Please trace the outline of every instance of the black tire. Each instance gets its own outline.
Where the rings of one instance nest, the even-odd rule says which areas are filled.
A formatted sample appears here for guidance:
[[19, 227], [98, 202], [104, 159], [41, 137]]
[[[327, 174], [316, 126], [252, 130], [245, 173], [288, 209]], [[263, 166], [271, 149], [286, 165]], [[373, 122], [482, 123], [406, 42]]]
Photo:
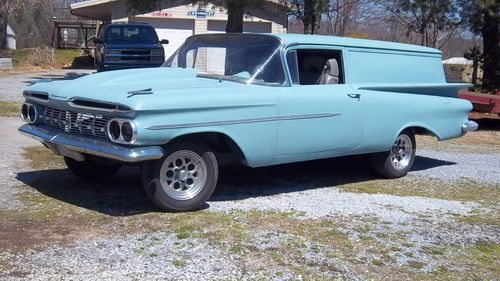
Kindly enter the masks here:
[[[408, 172], [412, 167], [415, 157], [416, 147], [415, 134], [410, 130], [405, 130], [399, 134], [391, 150], [392, 151], [373, 154], [371, 156], [371, 163], [374, 170], [380, 175], [386, 178], [392, 179], [393, 178], [398, 178], [406, 176]], [[405, 145], [406, 149], [411, 148], [411, 151], [401, 152], [401, 143], [397, 142], [402, 140], [409, 143]], [[392, 158], [398, 161], [393, 162]]]
[[97, 72], [101, 72], [105, 71], [105, 69], [103, 59], [99, 60], [97, 60], [97, 65], [96, 63], [97, 68]]
[[[191, 211], [200, 209], [214, 192], [218, 178], [218, 164], [215, 155], [207, 146], [200, 142], [196, 141], [186, 141], [168, 145], [164, 150], [168, 153], [159, 160], [144, 162], [143, 167], [142, 176], [144, 189], [149, 199], [157, 206], [162, 209], [169, 211]], [[201, 171], [196, 176], [194, 180], [188, 176], [188, 179], [181, 180], [181, 174], [189, 173], [189, 163], [198, 163], [192, 171]], [[193, 192], [193, 196], [189, 196], [181, 199], [175, 197], [180, 196], [185, 192]], [[178, 157], [185, 161], [180, 165], [170, 161], [177, 161]], [[192, 187], [188, 187], [189, 179], [191, 179]], [[162, 186], [160, 179], [162, 177], [164, 186]], [[204, 176], [200, 173], [205, 168]], [[203, 178], [206, 180], [198, 180], [197, 177]], [[179, 188], [174, 188], [176, 183]], [[184, 157], [188, 153], [189, 157]]]
[[87, 160], [80, 162], [68, 157], [64, 157], [64, 161], [68, 169], [75, 175], [80, 178], [85, 180], [96, 181], [106, 180], [114, 175], [119, 171], [122, 166], [117, 164], [105, 164], [95, 161]]

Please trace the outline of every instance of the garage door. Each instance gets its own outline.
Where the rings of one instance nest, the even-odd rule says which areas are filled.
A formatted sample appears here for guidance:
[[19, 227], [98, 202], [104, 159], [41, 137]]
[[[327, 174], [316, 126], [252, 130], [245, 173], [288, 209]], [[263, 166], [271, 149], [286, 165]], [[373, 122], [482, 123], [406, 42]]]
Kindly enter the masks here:
[[[244, 22], [243, 30], [244, 32], [263, 33], [270, 33], [271, 31], [271, 23], [267, 22]], [[226, 26], [226, 21], [209, 20], [208, 23], [208, 33], [218, 33], [225, 32]]]
[[166, 59], [170, 57], [182, 44], [189, 36], [193, 35], [194, 25], [194, 19], [141, 19], [142, 22], [146, 22], [152, 25], [156, 29], [159, 39], [169, 39], [169, 44], [164, 46]]

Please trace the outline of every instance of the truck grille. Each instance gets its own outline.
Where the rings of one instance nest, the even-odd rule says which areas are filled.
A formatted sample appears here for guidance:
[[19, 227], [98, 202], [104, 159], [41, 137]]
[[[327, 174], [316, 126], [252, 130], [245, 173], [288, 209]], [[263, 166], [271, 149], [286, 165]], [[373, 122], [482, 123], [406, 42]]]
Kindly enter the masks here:
[[144, 50], [122, 50], [121, 53], [123, 55], [137, 55], [150, 56], [151, 54], [151, 50], [147, 49], [142, 49]]
[[105, 116], [86, 113], [81, 113], [70, 111], [65, 111], [48, 107], [46, 107], [44, 113], [44, 122], [49, 126], [57, 128], [69, 133], [81, 134], [89, 136], [104, 138], [108, 138], [107, 133], [107, 123], [110, 118]]

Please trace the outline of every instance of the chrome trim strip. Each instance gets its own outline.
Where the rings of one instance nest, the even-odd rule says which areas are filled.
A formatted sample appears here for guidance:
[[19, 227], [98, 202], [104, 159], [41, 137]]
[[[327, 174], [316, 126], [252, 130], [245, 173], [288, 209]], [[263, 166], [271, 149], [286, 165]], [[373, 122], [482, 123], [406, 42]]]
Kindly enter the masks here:
[[256, 118], [235, 120], [217, 121], [210, 122], [190, 123], [171, 125], [162, 125], [152, 126], [145, 128], [148, 130], [158, 130], [177, 129], [190, 128], [211, 126], [234, 125], [240, 124], [257, 123], [263, 122], [282, 121], [286, 121], [308, 119], [325, 118], [334, 117], [342, 114], [330, 113], [324, 113], [322, 114], [313, 114], [295, 115], [276, 117], [270, 117]]
[[121, 146], [100, 140], [70, 135], [71, 134], [62, 133], [39, 126], [34, 126], [25, 124], [18, 128], [20, 133], [46, 143], [54, 144], [58, 149], [58, 151], [62, 151], [65, 149], [73, 152], [92, 155], [124, 162], [133, 163], [158, 159], [164, 156], [164, 150], [159, 146], [138, 147], [132, 148]]
[[[135, 143], [137, 139], [137, 127], [134, 121], [132, 120], [125, 119], [119, 118], [113, 118], [107, 121], [107, 133], [109, 140], [115, 143], [122, 144], [130, 145]], [[124, 140], [123, 136], [123, 132], [122, 128], [124, 123], [129, 123], [131, 126], [133, 131], [133, 135], [130, 141], [128, 142]], [[117, 122], [119, 126], [120, 130], [120, 135], [118, 139], [114, 140], [111, 134], [110, 130], [110, 126], [113, 121]]]
[[[23, 91], [23, 95], [26, 100], [31, 100], [36, 101], [40, 103], [48, 103], [49, 99], [49, 94], [45, 92], [35, 91]], [[47, 98], [45, 99], [34, 97], [33, 94], [45, 95]]]
[[303, 119], [307, 119], [326, 118], [333, 117], [341, 115], [342, 114], [332, 113], [324, 113], [322, 114], [311, 114], [299, 115], [283, 116], [278, 118], [278, 121], [299, 120]]
[[478, 125], [475, 121], [471, 121], [469, 120], [465, 122], [464, 123], [462, 127], [463, 131], [466, 132], [476, 131], [477, 130], [479, 126]]
[[[74, 97], [67, 101], [67, 102], [71, 107], [83, 109], [100, 111], [118, 113], [128, 113], [134, 111], [130, 107], [119, 103], [105, 102], [98, 100], [79, 97]], [[79, 101], [86, 102], [92, 102], [98, 104], [109, 105], [115, 107], [112, 109], [110, 109], [102, 107], [97, 107], [87, 106], [76, 104], [74, 103]], [[129, 109], [127, 110], [121, 110], [119, 109], [120, 107], [125, 108]]]

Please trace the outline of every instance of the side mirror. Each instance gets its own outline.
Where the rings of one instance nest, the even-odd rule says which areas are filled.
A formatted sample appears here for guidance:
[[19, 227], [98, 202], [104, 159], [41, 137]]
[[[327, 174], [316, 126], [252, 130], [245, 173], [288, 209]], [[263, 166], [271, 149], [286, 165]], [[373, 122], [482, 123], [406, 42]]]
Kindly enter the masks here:
[[163, 39], [159, 41], [161, 42], [159, 43], [164, 44], [169, 44], [169, 40], [165, 39]]
[[100, 39], [96, 38], [94, 40], [93, 38], [93, 43], [96, 44], [104, 44], [104, 41]]

